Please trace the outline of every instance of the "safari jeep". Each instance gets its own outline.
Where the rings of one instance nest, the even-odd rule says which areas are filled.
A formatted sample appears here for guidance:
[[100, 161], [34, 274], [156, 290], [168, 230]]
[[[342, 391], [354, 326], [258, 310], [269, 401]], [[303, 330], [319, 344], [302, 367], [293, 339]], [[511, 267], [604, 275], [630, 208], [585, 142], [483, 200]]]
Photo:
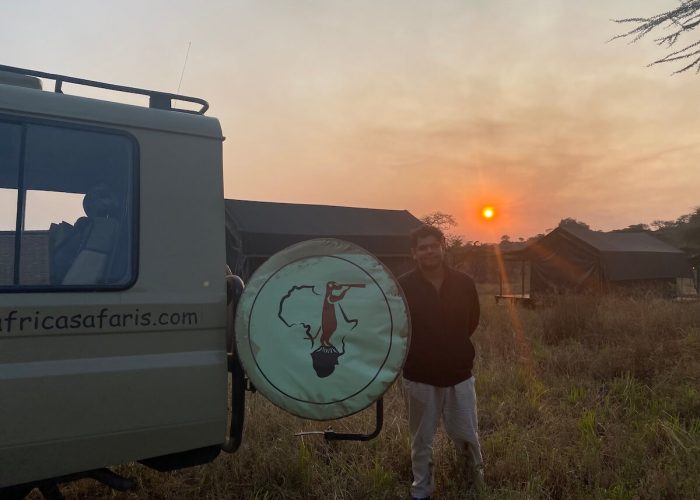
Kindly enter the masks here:
[[[57, 484], [89, 476], [121, 490], [131, 484], [105, 467], [135, 460], [162, 471], [210, 462], [223, 450], [234, 452], [242, 439], [245, 372], [251, 383], [275, 403], [297, 415], [318, 419], [338, 418], [360, 410], [377, 401], [399, 372], [407, 349], [409, 325], [400, 289], [372, 256], [352, 245], [332, 240], [297, 246], [254, 275], [244, 292], [236, 319], [236, 350], [233, 343], [233, 305], [240, 290], [234, 277], [226, 276], [221, 126], [216, 119], [204, 115], [209, 105], [200, 99], [0, 66], [0, 496], [21, 498], [37, 485], [46, 496], [60, 496]], [[148, 108], [63, 94], [65, 84], [75, 90], [86, 86], [147, 97]], [[378, 405], [377, 428], [371, 435], [326, 435], [331, 438], [371, 439], [381, 428], [381, 413]], [[40, 78], [53, 81], [53, 90], [42, 90]], [[173, 110], [173, 100], [196, 109]]]

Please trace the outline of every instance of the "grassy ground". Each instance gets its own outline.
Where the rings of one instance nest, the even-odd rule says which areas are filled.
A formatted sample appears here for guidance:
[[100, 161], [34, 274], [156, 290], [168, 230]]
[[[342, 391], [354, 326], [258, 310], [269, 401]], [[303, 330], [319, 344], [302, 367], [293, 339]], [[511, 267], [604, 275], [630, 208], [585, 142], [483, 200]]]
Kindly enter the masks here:
[[[482, 295], [483, 319], [474, 339], [477, 348], [476, 379], [487, 488], [483, 498], [626, 499], [700, 498], [700, 303], [675, 303], [658, 299], [565, 297], [545, 308], [531, 310], [495, 305], [491, 295]], [[396, 384], [385, 397], [385, 427], [380, 437], [369, 443], [325, 443], [320, 437], [293, 437], [298, 430], [323, 430], [328, 424], [307, 422], [283, 413], [258, 394], [249, 397], [244, 443], [238, 454], [222, 455], [213, 464], [163, 475], [135, 465], [123, 465], [116, 470], [138, 480], [138, 491], [119, 495], [89, 480], [62, 488], [72, 498], [106, 498], [377, 499], [406, 498], [410, 481], [409, 436], [400, 384]], [[437, 499], [469, 499], [465, 471], [455, 457], [451, 444], [441, 429], [435, 444]], [[332, 425], [337, 430], [369, 431], [373, 426], [373, 412], [369, 411]]]

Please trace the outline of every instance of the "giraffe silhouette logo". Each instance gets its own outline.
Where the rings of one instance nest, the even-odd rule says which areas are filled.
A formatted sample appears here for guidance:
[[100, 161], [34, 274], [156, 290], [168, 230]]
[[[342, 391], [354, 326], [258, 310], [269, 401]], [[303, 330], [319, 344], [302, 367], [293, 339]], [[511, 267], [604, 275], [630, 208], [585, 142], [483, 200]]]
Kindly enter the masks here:
[[[325, 378], [332, 374], [339, 363], [338, 358], [345, 354], [345, 334], [333, 343], [331, 341], [339, 326], [338, 311], [345, 326], [344, 331], [353, 331], [358, 325], [360, 320], [349, 318], [341, 303], [350, 290], [356, 288], [365, 288], [365, 284], [359, 283], [338, 283], [334, 281], [327, 281], [323, 295], [317, 291], [317, 287], [313, 285], [295, 285], [280, 299], [278, 315], [279, 319], [289, 328], [300, 324], [305, 332], [305, 339], [310, 341], [313, 350], [318, 339], [318, 347], [310, 353], [313, 368], [319, 378]], [[311, 294], [319, 298], [323, 297], [322, 303], [317, 309], [320, 313], [320, 322], [318, 317], [310, 318], [294, 319], [290, 317], [286, 306], [288, 301], [294, 301], [296, 294]], [[342, 347], [340, 352], [336, 346], [339, 342]], [[313, 331], [314, 325], [318, 325], [314, 333]]]

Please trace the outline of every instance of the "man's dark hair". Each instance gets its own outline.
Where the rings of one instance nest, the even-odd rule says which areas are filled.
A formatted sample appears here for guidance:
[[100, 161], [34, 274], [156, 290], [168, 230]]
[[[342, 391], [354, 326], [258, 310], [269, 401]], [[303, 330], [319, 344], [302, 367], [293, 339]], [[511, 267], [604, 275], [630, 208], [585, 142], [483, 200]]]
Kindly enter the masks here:
[[437, 227], [425, 224], [417, 228], [411, 232], [410, 236], [410, 240], [411, 248], [416, 249], [419, 239], [429, 237], [431, 236], [436, 238], [444, 247], [445, 243], [445, 237], [443, 232]]

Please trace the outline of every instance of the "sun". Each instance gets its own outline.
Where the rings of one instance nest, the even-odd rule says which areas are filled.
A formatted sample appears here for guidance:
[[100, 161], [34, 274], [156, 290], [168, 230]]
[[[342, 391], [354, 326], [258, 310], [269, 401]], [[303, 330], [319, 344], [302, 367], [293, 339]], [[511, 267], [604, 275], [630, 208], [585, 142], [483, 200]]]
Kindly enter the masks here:
[[482, 217], [487, 220], [490, 220], [494, 218], [495, 214], [495, 210], [493, 206], [486, 206], [482, 208], [481, 213]]

